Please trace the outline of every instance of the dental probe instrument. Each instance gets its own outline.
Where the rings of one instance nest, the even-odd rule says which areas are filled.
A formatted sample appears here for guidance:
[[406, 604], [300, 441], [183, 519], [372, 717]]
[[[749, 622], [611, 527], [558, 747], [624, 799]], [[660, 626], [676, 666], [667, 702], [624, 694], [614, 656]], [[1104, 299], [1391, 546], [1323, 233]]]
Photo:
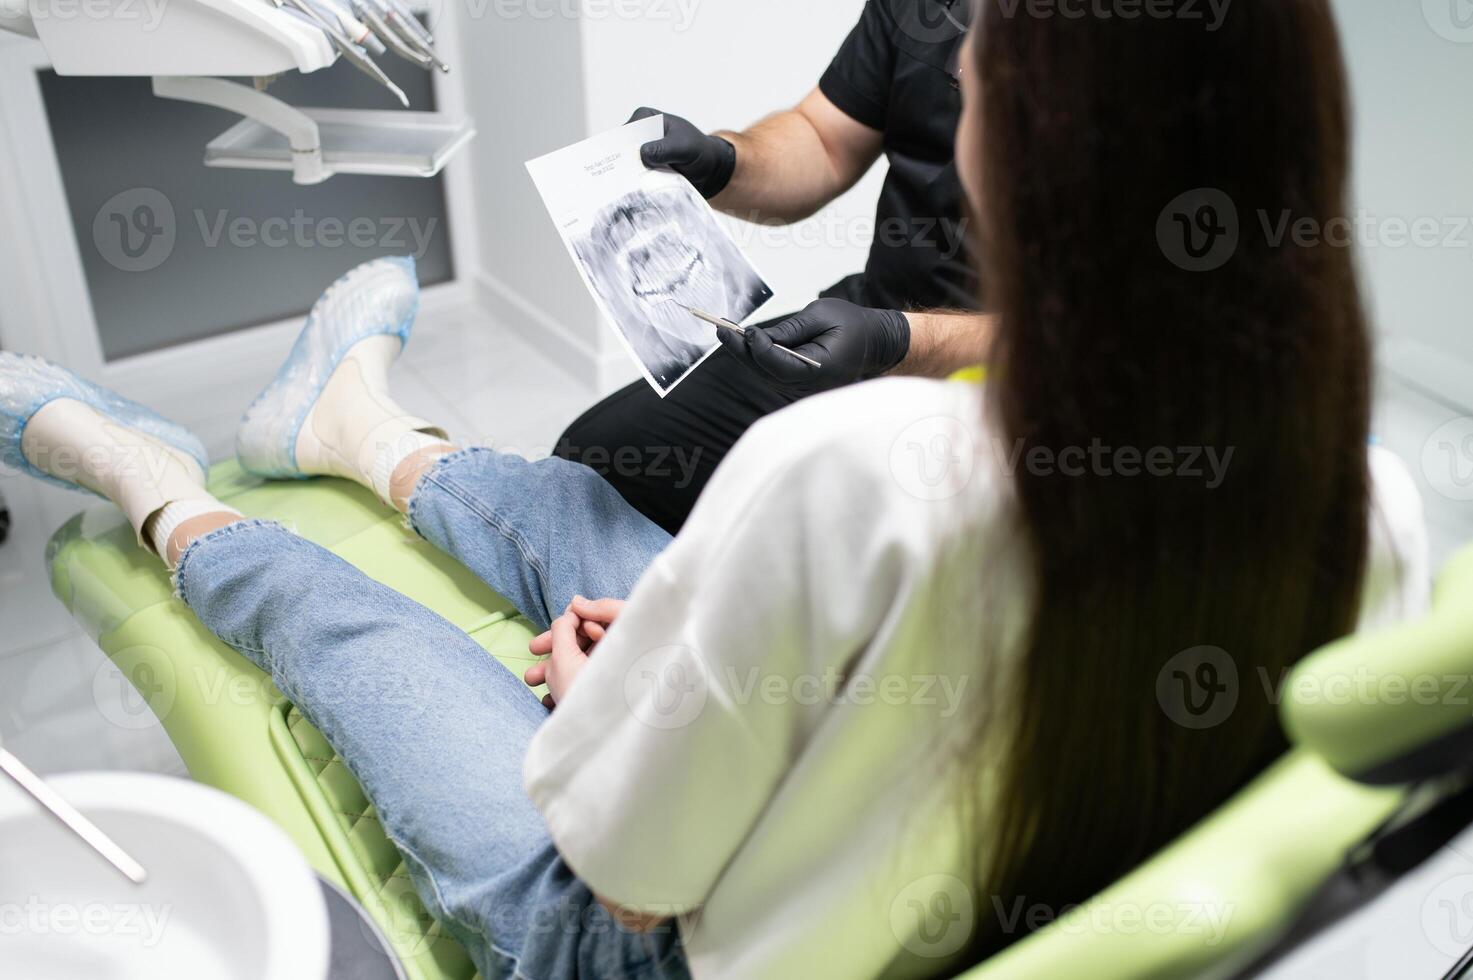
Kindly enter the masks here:
[[[710, 314], [698, 309], [677, 303], [694, 316], [715, 326], [732, 330], [744, 334], [750, 329], [727, 319]], [[823, 367], [818, 361], [782, 345], [774, 343], [772, 346], [816, 368]]]
[[147, 872], [143, 867], [90, 820], [62, 797], [8, 750], [0, 749], [0, 769], [54, 818], [94, 850], [117, 870], [134, 883], [141, 884], [147, 880]]

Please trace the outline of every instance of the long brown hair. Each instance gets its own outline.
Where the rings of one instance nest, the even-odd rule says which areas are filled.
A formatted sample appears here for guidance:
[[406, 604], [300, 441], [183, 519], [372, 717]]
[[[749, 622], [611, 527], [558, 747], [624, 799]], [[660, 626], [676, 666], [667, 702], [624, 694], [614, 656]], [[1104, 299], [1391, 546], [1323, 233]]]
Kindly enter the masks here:
[[[980, 87], [978, 138], [979, 247], [989, 304], [1000, 316], [989, 396], [1004, 438], [1060, 461], [1069, 447], [1171, 451], [1176, 469], [1187, 469], [1192, 450], [1232, 454], [1222, 478], [1136, 475], [1091, 465], [1070, 470], [1021, 464], [1014, 474], [1037, 600], [1012, 697], [1014, 742], [993, 793], [999, 833], [989, 836], [987, 885], [999, 898], [1058, 911], [1095, 893], [1216, 807], [1284, 749], [1273, 706], [1259, 686], [1315, 647], [1352, 630], [1367, 546], [1369, 346], [1349, 248], [1279, 241], [1264, 231], [1309, 218], [1320, 229], [1346, 216], [1349, 114], [1340, 48], [1328, 0], [1235, 0], [1218, 25], [1177, 16], [1103, 17], [1029, 16], [1027, 3], [978, 0], [972, 61]], [[1174, 714], [1158, 696], [1158, 680], [1174, 656], [1199, 647], [1219, 648], [1237, 669], [1236, 704], [1226, 719], [1202, 728]], [[994, 947], [1020, 937], [993, 935], [981, 944]]]

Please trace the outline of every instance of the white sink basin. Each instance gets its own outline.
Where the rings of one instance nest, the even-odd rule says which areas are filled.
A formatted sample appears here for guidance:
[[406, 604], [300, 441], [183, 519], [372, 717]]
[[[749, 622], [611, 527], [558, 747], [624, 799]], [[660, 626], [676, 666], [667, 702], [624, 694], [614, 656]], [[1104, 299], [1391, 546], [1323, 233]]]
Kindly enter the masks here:
[[330, 959], [327, 911], [314, 876], [291, 840], [259, 812], [223, 793], [189, 781], [135, 773], [79, 773], [52, 777], [47, 782], [143, 865], [150, 875], [144, 885], [134, 885], [8, 782], [0, 778], [0, 962], [5, 976], [36, 980], [325, 980]]

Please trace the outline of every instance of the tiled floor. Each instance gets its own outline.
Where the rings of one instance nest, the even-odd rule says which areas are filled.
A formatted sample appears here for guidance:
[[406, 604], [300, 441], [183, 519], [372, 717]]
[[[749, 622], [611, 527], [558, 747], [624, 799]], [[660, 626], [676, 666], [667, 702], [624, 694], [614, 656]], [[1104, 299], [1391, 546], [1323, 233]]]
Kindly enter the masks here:
[[[13, 534], [0, 553], [0, 739], [35, 767], [44, 772], [89, 768], [127, 768], [182, 773], [182, 764], [146, 708], [50, 593], [41, 559], [48, 534], [91, 498], [13, 477], [0, 481], [14, 514]], [[486, 443], [532, 455], [546, 455], [563, 426], [590, 403], [594, 394], [515, 336], [472, 311], [423, 320], [395, 375], [395, 393], [406, 409], [427, 419], [444, 421], [457, 439]], [[1388, 377], [1382, 384], [1375, 428], [1381, 441], [1408, 462], [1422, 487], [1436, 565], [1459, 545], [1473, 541], [1473, 504], [1438, 491], [1447, 484], [1423, 468], [1424, 447], [1446, 421], [1470, 414], [1424, 393], [1412, 385]], [[212, 391], [208, 408], [189, 420], [216, 459], [230, 454], [236, 418], [254, 392], [245, 387], [238, 391]], [[1463, 461], [1473, 480], [1473, 457]]]

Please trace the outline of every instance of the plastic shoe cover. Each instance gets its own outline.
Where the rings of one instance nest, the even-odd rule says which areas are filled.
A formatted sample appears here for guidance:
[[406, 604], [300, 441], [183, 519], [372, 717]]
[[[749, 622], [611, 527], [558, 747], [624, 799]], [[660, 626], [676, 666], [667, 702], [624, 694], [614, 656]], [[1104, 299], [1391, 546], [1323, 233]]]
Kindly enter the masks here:
[[246, 410], [237, 433], [236, 448], [242, 468], [257, 475], [275, 479], [304, 477], [297, 464], [295, 449], [301, 426], [327, 381], [346, 353], [359, 341], [379, 334], [396, 335], [406, 344], [419, 305], [419, 290], [412, 256], [375, 259], [354, 268], [328, 287], [312, 308], [297, 341], [277, 375]]
[[139, 431], [194, 458], [203, 472], [208, 470], [207, 454], [199, 439], [190, 431], [146, 407], [82, 379], [71, 372], [39, 357], [0, 351], [0, 465], [29, 474], [50, 483], [72, 489], [87, 488], [43, 472], [29, 462], [22, 452], [22, 439], [27, 423], [43, 406], [56, 399], [72, 399], [87, 405], [118, 423]]

